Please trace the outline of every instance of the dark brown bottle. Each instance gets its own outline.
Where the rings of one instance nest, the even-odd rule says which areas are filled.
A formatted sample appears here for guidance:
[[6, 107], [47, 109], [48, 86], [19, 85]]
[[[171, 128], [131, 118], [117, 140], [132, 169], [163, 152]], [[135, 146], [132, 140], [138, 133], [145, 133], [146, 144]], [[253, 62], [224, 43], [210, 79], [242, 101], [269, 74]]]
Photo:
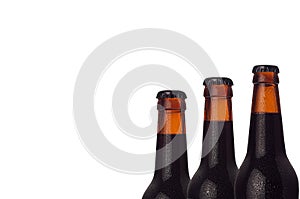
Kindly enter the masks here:
[[235, 185], [235, 199], [298, 199], [298, 180], [295, 172], [287, 157], [285, 148], [282, 123], [278, 86], [279, 81], [278, 76], [279, 70], [277, 66], [265, 65], [261, 65], [253, 67], [254, 79], [253, 77], [254, 88], [252, 104], [252, 108], [248, 146], [247, 155], [239, 171]]
[[232, 105], [231, 101], [232, 95], [232, 87], [233, 83], [231, 79], [217, 77], [215, 78], [207, 78], [204, 82], [205, 88], [204, 92], [205, 102], [203, 138], [202, 157], [199, 169], [198, 169], [188, 186], [188, 199], [234, 199], [234, 182], [237, 170], [234, 153], [233, 123], [232, 120]]
[[185, 100], [186, 96], [184, 92], [171, 90], [160, 91], [157, 95], [158, 101], [158, 130], [157, 139], [155, 173], [152, 181], [148, 188], [143, 195], [143, 199], [186, 199], [186, 191], [190, 179], [188, 170], [187, 153], [186, 128], [185, 127], [185, 111], [186, 107]]

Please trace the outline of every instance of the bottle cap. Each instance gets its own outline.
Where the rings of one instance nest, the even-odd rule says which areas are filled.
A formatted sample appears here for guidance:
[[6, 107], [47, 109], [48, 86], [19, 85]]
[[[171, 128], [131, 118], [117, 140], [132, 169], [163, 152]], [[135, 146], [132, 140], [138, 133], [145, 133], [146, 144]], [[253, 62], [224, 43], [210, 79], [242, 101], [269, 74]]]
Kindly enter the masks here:
[[270, 72], [279, 73], [279, 68], [277, 66], [273, 65], [257, 65], [253, 67], [252, 73], [263, 72]]
[[203, 85], [207, 86], [214, 85], [227, 85], [231, 86], [233, 85], [233, 81], [229, 78], [225, 77], [211, 77], [207, 78], [204, 80]]
[[178, 90], [165, 90], [158, 92], [158, 93], [156, 97], [156, 98], [160, 99], [165, 98], [178, 98], [185, 99], [187, 98], [186, 94], [182, 91]]

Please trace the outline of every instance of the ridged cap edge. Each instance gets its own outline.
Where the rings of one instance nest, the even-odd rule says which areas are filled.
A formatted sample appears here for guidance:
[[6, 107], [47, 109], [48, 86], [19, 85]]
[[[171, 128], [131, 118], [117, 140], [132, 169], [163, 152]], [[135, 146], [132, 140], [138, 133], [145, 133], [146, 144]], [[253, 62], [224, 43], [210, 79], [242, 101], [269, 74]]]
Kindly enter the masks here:
[[253, 67], [252, 73], [263, 72], [273, 72], [278, 73], [280, 72], [278, 67], [274, 65], [257, 65]]
[[227, 85], [231, 86], [233, 85], [233, 81], [229, 78], [225, 77], [208, 77], [210, 78], [206, 78], [203, 83], [204, 86], [215, 85]]
[[165, 98], [178, 98], [185, 99], [187, 98], [186, 94], [182, 91], [178, 90], [164, 90], [159, 92], [158, 91], [156, 98], [160, 99]]

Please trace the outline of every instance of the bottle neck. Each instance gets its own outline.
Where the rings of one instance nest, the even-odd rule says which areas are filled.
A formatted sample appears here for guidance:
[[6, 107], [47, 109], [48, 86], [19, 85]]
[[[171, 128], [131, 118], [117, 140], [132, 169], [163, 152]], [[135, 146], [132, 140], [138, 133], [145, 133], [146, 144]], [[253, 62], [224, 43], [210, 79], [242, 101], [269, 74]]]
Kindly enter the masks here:
[[188, 172], [187, 153], [186, 128], [185, 125], [185, 104], [184, 100], [176, 98], [167, 98], [159, 100], [158, 107], [158, 132], [157, 136], [156, 159], [155, 172], [154, 177], [159, 180], [166, 181], [172, 178], [172, 180], [178, 180], [179, 184], [182, 179], [190, 178]]
[[254, 86], [253, 96], [252, 103], [252, 108], [251, 112], [255, 114], [258, 113], [264, 114], [265, 113], [274, 113], [281, 114], [279, 94], [278, 85], [279, 84], [271, 83], [255, 83]]
[[[232, 94], [231, 86], [221, 85], [214, 85], [210, 90], [210, 95], [206, 95], [209, 88], [206, 88], [204, 93], [205, 97], [204, 123], [203, 134], [202, 156], [201, 165], [204, 165], [209, 168], [212, 168], [218, 165], [222, 165], [225, 167], [233, 165], [236, 165], [235, 161], [234, 152], [233, 129], [232, 116], [232, 104], [231, 100]], [[223, 89], [222, 93], [219, 92]]]
[[225, 85], [209, 85], [211, 86], [206, 86], [204, 92], [205, 101], [204, 120], [207, 121], [232, 121], [232, 105], [231, 101], [232, 95], [232, 90], [231, 86]]
[[251, 116], [250, 129], [248, 149], [248, 153], [251, 157], [260, 158], [266, 156], [285, 155], [285, 149], [283, 133], [282, 120], [281, 114], [279, 94], [278, 85], [279, 81], [278, 78], [277, 73], [269, 72], [260, 72], [255, 74], [253, 79], [254, 87], [252, 103], [252, 112]]
[[232, 106], [231, 97], [207, 97], [205, 100], [204, 119], [204, 121], [224, 121], [222, 122], [228, 121], [232, 121]]
[[174, 109], [176, 110], [159, 110], [158, 117], [158, 130], [157, 128], [158, 134], [169, 134], [173, 135], [182, 134], [186, 134], [185, 119], [185, 115], [184, 110], [178, 109]]

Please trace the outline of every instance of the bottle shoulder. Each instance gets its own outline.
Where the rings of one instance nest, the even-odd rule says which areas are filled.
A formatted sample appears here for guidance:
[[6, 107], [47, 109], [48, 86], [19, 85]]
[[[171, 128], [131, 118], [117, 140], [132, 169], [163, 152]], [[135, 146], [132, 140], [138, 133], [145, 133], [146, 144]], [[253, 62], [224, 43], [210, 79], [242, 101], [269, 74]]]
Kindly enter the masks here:
[[221, 164], [218, 164], [211, 168], [204, 164], [200, 164], [200, 166], [194, 175], [191, 181], [203, 181], [203, 180], [208, 178], [211, 179], [219, 179], [222, 181], [224, 181], [224, 179], [230, 179], [236, 175], [238, 169], [236, 165], [237, 164], [232, 164], [225, 166]]
[[143, 199], [151, 199], [155, 198], [160, 199], [186, 199], [186, 192], [189, 181], [189, 176], [179, 179], [181, 180], [170, 178], [167, 180], [163, 180], [159, 178], [154, 177], [144, 194]]
[[208, 169], [203, 166], [200, 166], [190, 182], [188, 188], [188, 194], [189, 198], [197, 198], [201, 196], [200, 198], [233, 198], [233, 190], [234, 180], [236, 175], [237, 169], [236, 167], [228, 168], [220, 166], [221, 167], [216, 167]]
[[281, 173], [285, 174], [289, 172], [292, 174], [293, 172], [296, 176], [294, 169], [291, 164], [288, 158], [285, 154], [280, 155], [276, 156], [271, 155], [267, 155], [259, 158], [257, 158], [250, 156], [246, 156], [246, 157], [239, 170], [239, 173], [243, 173], [243, 171], [246, 171], [250, 172], [254, 170], [258, 170], [267, 174], [271, 175], [277, 173]]
[[178, 183], [174, 183], [166, 181], [165, 182], [153, 180], [149, 186], [148, 187], [143, 196], [143, 199], [151, 199], [155, 198], [160, 199], [185, 199], [186, 197], [186, 193], [183, 191], [186, 190], [187, 185], [185, 185], [185, 186]]
[[267, 156], [260, 158], [246, 157], [238, 173], [235, 185], [237, 196], [242, 197], [246, 194], [248, 194], [250, 198], [251, 194], [260, 195], [267, 195], [272, 198], [273, 196], [279, 198], [283, 195], [283, 198], [298, 198], [298, 179], [296, 174], [291, 164], [286, 156], [282, 155], [283, 156], [272, 157], [274, 156], [269, 157]]
[[228, 179], [219, 180], [215, 178], [210, 176], [211, 177], [204, 178], [199, 181], [198, 181], [194, 178], [190, 183], [188, 187], [188, 198], [198, 199], [199, 198], [212, 198], [229, 199], [233, 199], [234, 193], [233, 183]]

